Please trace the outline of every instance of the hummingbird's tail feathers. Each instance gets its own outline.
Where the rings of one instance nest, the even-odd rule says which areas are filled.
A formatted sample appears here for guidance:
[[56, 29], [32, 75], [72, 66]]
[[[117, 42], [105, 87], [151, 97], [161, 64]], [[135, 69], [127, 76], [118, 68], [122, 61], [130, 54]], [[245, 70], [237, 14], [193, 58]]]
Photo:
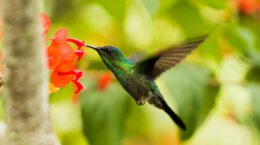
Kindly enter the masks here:
[[160, 98], [163, 108], [162, 108], [171, 118], [178, 126], [184, 130], [186, 129], [186, 126], [184, 122], [180, 119], [176, 113], [174, 113], [174, 112], [167, 104], [164, 100], [163, 98]]

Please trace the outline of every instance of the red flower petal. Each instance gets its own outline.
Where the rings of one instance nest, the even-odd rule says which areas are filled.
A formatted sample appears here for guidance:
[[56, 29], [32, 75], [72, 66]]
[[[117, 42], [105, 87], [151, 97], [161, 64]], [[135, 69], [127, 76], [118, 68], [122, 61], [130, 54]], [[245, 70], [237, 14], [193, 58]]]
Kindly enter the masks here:
[[75, 53], [78, 57], [77, 61], [81, 61], [80, 60], [83, 56], [85, 53], [83, 50], [75, 50]]
[[102, 76], [101, 74], [99, 78], [97, 87], [98, 89], [103, 91], [107, 89], [111, 83], [112, 82], [113, 76], [110, 72], [106, 72], [108, 73], [103, 73]]
[[85, 42], [77, 39], [72, 38], [68, 38], [67, 41], [70, 42], [74, 43], [76, 46], [77, 44], [78, 50], [82, 48], [80, 47], [83, 47], [85, 44]]
[[61, 47], [57, 47], [52, 43], [51, 45], [47, 47], [48, 59], [48, 64], [50, 69], [53, 69], [59, 65], [60, 61], [60, 55]]
[[60, 51], [60, 56], [63, 62], [64, 61], [73, 63], [77, 62], [75, 61], [76, 59], [76, 55], [72, 47], [69, 45], [65, 43], [65, 44], [62, 45]]
[[54, 45], [60, 45], [64, 43], [66, 43], [68, 35], [68, 31], [64, 28], [59, 29], [57, 32], [56, 32], [54, 37], [53, 40]]
[[43, 30], [43, 34], [45, 35], [49, 32], [51, 24], [51, 22], [50, 18], [46, 15], [42, 13], [40, 15], [40, 20]]
[[51, 81], [55, 86], [60, 87], [64, 87], [74, 79], [74, 73], [72, 73], [74, 68], [76, 67], [72, 64], [63, 64], [61, 65], [54, 70], [51, 75]]
[[76, 89], [74, 93], [76, 94], [80, 92], [81, 90], [85, 90], [85, 88], [83, 84], [77, 80], [73, 80], [74, 86], [75, 84]]
[[79, 81], [78, 80], [83, 76], [83, 71], [77, 70], [73, 71], [75, 72], [75, 80]]
[[55, 43], [51, 43], [51, 45], [46, 49], [48, 49], [48, 53], [49, 67], [51, 69], [55, 69], [55, 67], [56, 67], [62, 63], [75, 63], [76, 61], [76, 55], [72, 47], [66, 43], [63, 43], [59, 45], [55, 45]]

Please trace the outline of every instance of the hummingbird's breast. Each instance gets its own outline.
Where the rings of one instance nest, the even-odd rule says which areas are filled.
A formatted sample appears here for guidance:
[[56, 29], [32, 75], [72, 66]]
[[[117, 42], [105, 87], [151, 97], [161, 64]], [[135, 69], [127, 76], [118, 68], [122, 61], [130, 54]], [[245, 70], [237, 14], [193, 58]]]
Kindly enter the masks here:
[[149, 84], [153, 82], [145, 76], [146, 75], [140, 74], [134, 70], [131, 71], [125, 71], [120, 75], [116, 76], [118, 80], [122, 86], [136, 101], [141, 97], [148, 97], [150, 89], [150, 85]]
[[117, 79], [125, 90], [137, 101], [142, 97], [148, 97], [149, 95], [149, 91], [151, 90], [150, 85], [153, 81], [146, 77], [147, 76], [138, 72], [140, 71], [137, 71], [136, 66], [132, 63], [127, 62], [129, 61], [119, 61], [112, 63], [111, 63], [104, 61], [110, 70], [113, 72]]

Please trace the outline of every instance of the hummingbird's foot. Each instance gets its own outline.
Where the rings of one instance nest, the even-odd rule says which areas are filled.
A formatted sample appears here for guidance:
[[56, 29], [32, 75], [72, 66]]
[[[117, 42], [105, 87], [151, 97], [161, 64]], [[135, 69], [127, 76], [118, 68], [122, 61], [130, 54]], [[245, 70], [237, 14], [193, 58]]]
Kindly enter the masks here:
[[145, 97], [141, 97], [137, 100], [137, 104], [140, 105], [144, 105], [145, 103], [145, 99], [146, 101]]

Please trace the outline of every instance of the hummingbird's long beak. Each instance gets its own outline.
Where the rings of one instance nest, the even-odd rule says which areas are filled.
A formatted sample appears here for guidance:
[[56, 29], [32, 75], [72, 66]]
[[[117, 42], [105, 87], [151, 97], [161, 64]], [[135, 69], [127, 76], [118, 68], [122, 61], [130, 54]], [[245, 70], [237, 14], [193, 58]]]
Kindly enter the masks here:
[[99, 50], [99, 47], [94, 46], [86, 44], [85, 46], [91, 48], [95, 50]]

